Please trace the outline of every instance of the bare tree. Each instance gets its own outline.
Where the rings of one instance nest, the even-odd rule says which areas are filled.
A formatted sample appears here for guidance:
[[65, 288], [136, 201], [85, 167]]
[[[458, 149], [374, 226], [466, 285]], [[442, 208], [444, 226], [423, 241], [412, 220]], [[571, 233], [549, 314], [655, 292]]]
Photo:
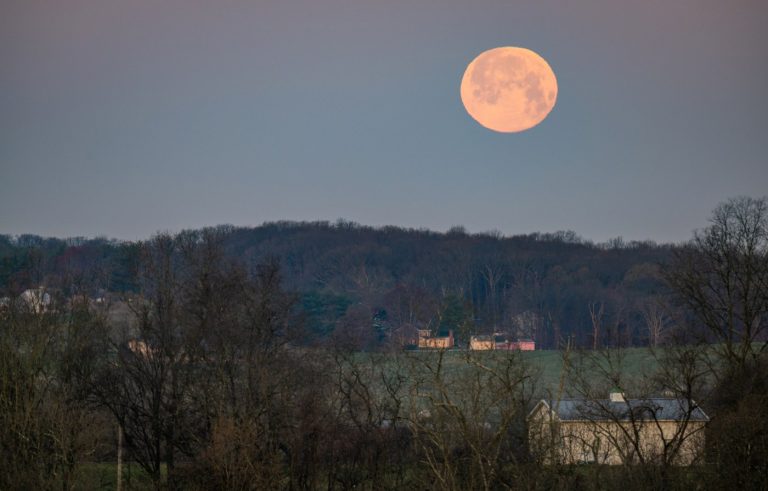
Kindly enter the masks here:
[[495, 259], [483, 265], [480, 269], [480, 275], [484, 282], [487, 294], [487, 302], [491, 325], [496, 327], [500, 319], [499, 312], [499, 286], [504, 279], [505, 271], [503, 266], [498, 259]]
[[742, 370], [748, 361], [753, 361], [766, 351], [768, 344], [765, 334], [768, 323], [768, 200], [743, 197], [729, 200], [716, 208], [710, 220], [710, 226], [696, 233], [690, 242], [676, 251], [672, 266], [666, 272], [666, 279], [682, 301], [694, 314], [698, 323], [706, 329], [710, 339], [717, 342], [716, 348], [724, 360], [735, 369]]
[[413, 359], [408, 415], [408, 422], [413, 430], [417, 452], [427, 472], [427, 481], [423, 484], [439, 489], [494, 489], [500, 487], [511, 487], [520, 462], [525, 411], [534, 387], [531, 371], [517, 353], [488, 353], [484, 356], [468, 351], [459, 357], [443, 350], [427, 356], [419, 356]]
[[639, 309], [648, 332], [649, 345], [654, 348], [658, 346], [664, 335], [670, 326], [672, 320], [667, 311], [666, 307], [662, 304], [662, 300], [658, 297], [647, 300], [641, 303]]
[[96, 416], [83, 402], [78, 387], [72, 380], [72, 375], [81, 370], [89, 370], [90, 359], [81, 357], [79, 346], [83, 338], [87, 338], [104, 326], [85, 305], [71, 305], [55, 294], [54, 299], [44, 312], [33, 308], [25, 302], [14, 302], [0, 313], [0, 489], [72, 489], [80, 464], [94, 453], [97, 442]]
[[[156, 488], [161, 487], [165, 477], [173, 480], [177, 453], [191, 455], [193, 420], [199, 413], [194, 399], [190, 398], [191, 388], [198, 380], [197, 370], [202, 340], [199, 335], [185, 320], [185, 301], [181, 287], [183, 263], [179, 248], [180, 241], [168, 235], [159, 235], [143, 246], [140, 273], [142, 292], [129, 303], [135, 321], [133, 330], [93, 339], [93, 343], [101, 353], [100, 369], [84, 378], [89, 385], [92, 399], [98, 404], [109, 409], [120, 425], [129, 454], [151, 476]], [[162, 472], [162, 466], [167, 466], [167, 472]]]
[[710, 374], [716, 378], [711, 397], [714, 415], [708, 436], [714, 467], [715, 486], [750, 488], [760, 488], [768, 477], [765, 461], [768, 455], [768, 441], [766, 437], [764, 410], [768, 401], [768, 339], [766, 335], [768, 326], [768, 198], [738, 197], [722, 203], [714, 210], [708, 227], [695, 233], [693, 239], [675, 252], [674, 260], [664, 274], [679, 301], [686, 307], [693, 322], [688, 331], [709, 345], [706, 353], [710, 354]]
[[598, 347], [603, 323], [604, 311], [604, 302], [592, 302], [588, 305], [592, 329], [592, 349], [597, 351]]

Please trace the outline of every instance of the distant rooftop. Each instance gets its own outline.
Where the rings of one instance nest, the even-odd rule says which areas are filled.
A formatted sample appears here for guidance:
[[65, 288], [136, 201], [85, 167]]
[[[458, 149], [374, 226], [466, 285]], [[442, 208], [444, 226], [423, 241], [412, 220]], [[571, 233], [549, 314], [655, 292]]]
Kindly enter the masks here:
[[543, 401], [557, 416], [562, 421], [580, 421], [621, 420], [628, 421], [633, 420], [683, 421], [689, 413], [688, 421], [709, 421], [709, 416], [694, 402], [690, 407], [687, 400], [672, 398], [649, 398], [647, 399], [629, 399], [625, 401], [614, 402], [609, 399], [597, 400], [573, 399], [563, 399], [559, 401]]

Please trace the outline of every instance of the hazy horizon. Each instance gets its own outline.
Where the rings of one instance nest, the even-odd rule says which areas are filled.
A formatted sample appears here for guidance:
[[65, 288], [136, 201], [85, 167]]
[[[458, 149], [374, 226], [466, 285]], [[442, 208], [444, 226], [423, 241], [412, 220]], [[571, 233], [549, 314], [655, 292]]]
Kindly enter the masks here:
[[424, 227], [408, 227], [394, 224], [372, 225], [342, 218], [334, 220], [270, 220], [255, 224], [241, 224], [223, 223], [173, 229], [167, 228], [157, 230], [146, 236], [134, 237], [119, 237], [109, 236], [105, 234], [56, 236], [28, 232], [16, 233], [0, 232], [0, 235], [5, 235], [17, 238], [23, 235], [33, 235], [48, 239], [49, 238], [65, 240], [82, 238], [87, 240], [98, 239], [116, 240], [123, 242], [130, 242], [147, 240], [157, 234], [164, 233], [177, 234], [183, 231], [224, 226], [231, 226], [237, 228], [257, 228], [282, 223], [286, 223], [294, 225], [304, 225], [325, 224], [334, 227], [340, 223], [353, 223], [361, 227], [378, 230], [393, 227], [410, 231], [446, 234], [455, 228], [461, 228], [469, 235], [486, 235], [499, 233], [504, 238], [537, 234], [574, 233], [581, 240], [598, 245], [614, 239], [621, 238], [625, 243], [650, 241], [659, 245], [674, 244], [688, 241], [691, 237], [678, 241], [662, 241], [651, 238], [635, 238], [616, 235], [600, 240], [585, 236], [577, 231], [571, 229], [549, 230], [535, 230], [517, 233], [505, 233], [497, 229], [473, 230], [461, 224], [455, 224], [444, 230], [440, 230]]

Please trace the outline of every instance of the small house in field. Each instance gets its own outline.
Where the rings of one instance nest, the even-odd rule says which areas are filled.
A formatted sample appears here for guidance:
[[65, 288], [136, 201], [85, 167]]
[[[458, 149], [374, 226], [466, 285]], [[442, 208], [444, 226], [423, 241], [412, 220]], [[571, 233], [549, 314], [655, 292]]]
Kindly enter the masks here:
[[449, 349], [454, 347], [455, 343], [453, 331], [449, 330], [444, 332], [438, 332], [436, 336], [431, 336], [430, 330], [418, 330], [418, 345], [419, 349]]
[[535, 342], [529, 339], [513, 341], [508, 340], [502, 336], [496, 336], [494, 344], [494, 349], [499, 350], [522, 351], [531, 351], [535, 350]]
[[51, 296], [43, 286], [33, 289], [28, 289], [21, 293], [20, 298], [24, 306], [34, 313], [42, 313], [47, 311], [51, 306]]
[[528, 415], [529, 441], [531, 453], [545, 463], [571, 464], [590, 463], [611, 465], [667, 462], [671, 464], [684, 466], [693, 464], [703, 455], [705, 434], [704, 429], [710, 418], [693, 400], [673, 398], [626, 399], [621, 392], [612, 392], [608, 399], [598, 400], [575, 399], [541, 400]]
[[476, 335], [470, 337], [470, 344], [469, 346], [470, 350], [491, 350], [495, 349], [495, 345], [494, 338], [488, 335]]
[[535, 341], [528, 339], [524, 339], [516, 341], [516, 345], [514, 349], [521, 351], [535, 351]]

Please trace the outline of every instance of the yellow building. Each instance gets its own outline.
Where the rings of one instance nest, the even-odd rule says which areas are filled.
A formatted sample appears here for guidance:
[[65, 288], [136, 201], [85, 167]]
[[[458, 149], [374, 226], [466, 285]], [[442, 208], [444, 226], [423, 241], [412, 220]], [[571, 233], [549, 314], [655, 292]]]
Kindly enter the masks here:
[[565, 399], [554, 401], [541, 400], [528, 416], [530, 446], [532, 454], [543, 462], [564, 464], [593, 463], [612, 465], [665, 462], [676, 465], [689, 465], [697, 461], [702, 455], [704, 450], [705, 426], [710, 419], [693, 400], [669, 398], [627, 399], [620, 393], [614, 392], [606, 400]]
[[418, 347], [421, 349], [449, 349], [454, 347], [454, 339], [453, 332], [451, 329], [446, 333], [440, 333], [436, 336], [431, 336], [429, 330], [418, 330]]
[[471, 350], [495, 350], [495, 345], [493, 336], [483, 335], [470, 336], [470, 346], [469, 346]]

